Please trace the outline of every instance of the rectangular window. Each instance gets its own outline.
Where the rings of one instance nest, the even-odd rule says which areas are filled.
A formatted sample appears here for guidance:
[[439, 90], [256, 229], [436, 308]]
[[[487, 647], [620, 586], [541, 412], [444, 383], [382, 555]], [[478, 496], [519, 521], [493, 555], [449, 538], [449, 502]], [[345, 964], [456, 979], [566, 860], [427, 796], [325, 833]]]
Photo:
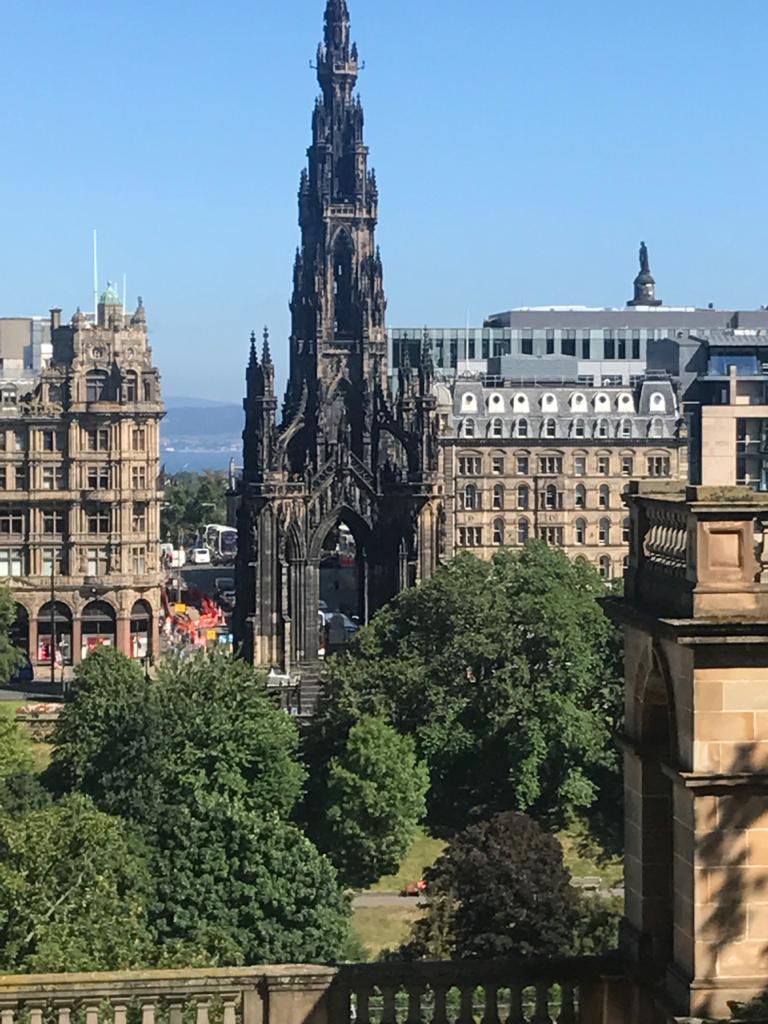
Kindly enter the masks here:
[[144, 533], [147, 528], [147, 505], [144, 503], [134, 503], [132, 514], [132, 526], [133, 532], [140, 533]]
[[582, 336], [582, 358], [588, 361], [591, 357], [591, 339], [588, 331]]
[[132, 430], [132, 451], [145, 451], [146, 443], [146, 431], [142, 428], [136, 428]]
[[6, 451], [6, 430], [0, 430], [0, 451]]
[[613, 360], [616, 356], [615, 341], [612, 335], [605, 334], [604, 343], [604, 360]]
[[621, 456], [621, 475], [632, 477], [634, 473], [634, 458], [631, 456]]
[[574, 476], [585, 476], [586, 474], [587, 461], [586, 456], [574, 456]]
[[641, 348], [640, 331], [633, 331], [632, 340], [632, 360], [639, 360], [641, 357]]
[[87, 431], [87, 448], [91, 451], [108, 451], [110, 448], [110, 432], [108, 428], [92, 429]]
[[65, 515], [63, 511], [54, 509], [43, 510], [43, 533], [46, 535], [54, 535], [61, 536], [64, 532]]
[[7, 490], [8, 473], [6, 467], [0, 467], [0, 490]]
[[27, 490], [27, 484], [28, 478], [26, 465], [18, 465], [14, 467], [15, 481], [14, 488], [18, 491], [22, 491]]
[[562, 469], [563, 461], [561, 456], [542, 456], [539, 460], [539, 470], [542, 475], [557, 475], [562, 473]]
[[146, 548], [142, 546], [140, 547], [133, 547], [131, 555], [132, 561], [132, 571], [134, 575], [141, 576], [146, 575]]
[[627, 356], [627, 352], [626, 339], [621, 337], [620, 336], [618, 343], [618, 358], [621, 360], [626, 360]]
[[48, 452], [52, 452], [57, 450], [56, 443], [56, 434], [54, 430], [48, 429], [42, 431], [42, 450]]
[[492, 463], [492, 473], [495, 475], [504, 475], [505, 461], [504, 456], [493, 456], [491, 461]]
[[132, 467], [131, 476], [133, 489], [141, 490], [147, 487], [147, 467], [142, 465]]
[[42, 572], [43, 576], [51, 577], [53, 575], [63, 575], [67, 572], [64, 562], [63, 552], [61, 548], [43, 548], [42, 553]]
[[90, 465], [87, 470], [87, 487], [90, 489], [109, 489], [110, 485], [110, 468], [106, 465]]
[[597, 457], [597, 469], [598, 475], [606, 476], [610, 475], [610, 457], [605, 455]]
[[460, 456], [458, 460], [459, 470], [459, 474], [463, 476], [476, 476], [481, 474], [482, 464], [482, 459], [478, 456]]
[[555, 334], [554, 330], [547, 330], [546, 335], [546, 354], [551, 355], [555, 353]]
[[25, 518], [24, 514], [21, 510], [11, 509], [4, 509], [0, 511], [0, 535], [20, 535], [24, 533], [25, 523]]
[[458, 531], [459, 543], [459, 547], [482, 547], [482, 527], [460, 527]]
[[25, 432], [21, 430], [16, 430], [14, 433], [14, 450], [22, 452], [26, 450], [27, 445]]
[[19, 548], [0, 548], [0, 577], [21, 577], [25, 575], [24, 564], [23, 550]]
[[650, 456], [648, 459], [648, 477], [669, 477], [671, 474], [671, 459], [667, 456]]
[[108, 506], [98, 506], [88, 510], [87, 515], [88, 533], [100, 535], [109, 533], [111, 528], [111, 512]]
[[543, 541], [551, 547], [563, 547], [564, 535], [564, 528], [561, 526], [545, 526], [539, 528], [539, 539]]
[[576, 356], [576, 332], [573, 330], [568, 330], [563, 332], [563, 336], [561, 342], [561, 354], [567, 356]]
[[516, 474], [525, 476], [529, 475], [529, 457], [526, 455], [517, 455], [516, 460]]
[[89, 548], [87, 551], [87, 575], [93, 577], [98, 577], [108, 574], [108, 553], [106, 548]]
[[521, 353], [524, 355], [533, 355], [533, 335], [530, 333], [524, 333], [521, 340]]
[[41, 488], [44, 490], [61, 490], [64, 486], [64, 468], [63, 464], [58, 464], [54, 465], [45, 465], [42, 467], [41, 480]]

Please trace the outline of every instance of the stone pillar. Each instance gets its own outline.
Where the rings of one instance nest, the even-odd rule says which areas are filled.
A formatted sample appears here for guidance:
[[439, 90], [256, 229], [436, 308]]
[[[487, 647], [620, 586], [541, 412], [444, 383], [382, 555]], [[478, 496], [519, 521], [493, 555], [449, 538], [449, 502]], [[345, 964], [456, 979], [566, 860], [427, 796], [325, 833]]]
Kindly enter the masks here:
[[630, 500], [633, 542], [624, 601], [607, 604], [625, 629], [626, 699], [625, 729], [626, 857], [626, 906], [622, 945], [633, 961], [644, 993], [660, 992], [658, 1005], [678, 1014], [704, 1018], [727, 1017], [729, 1001], [745, 1002], [768, 989], [768, 600], [768, 578], [761, 562], [763, 521], [768, 521], [768, 498], [739, 488], [689, 488], [684, 496], [656, 498], [639, 494]]
[[73, 666], [80, 664], [83, 659], [81, 654], [82, 640], [82, 622], [79, 615], [73, 616], [72, 631], [72, 660]]
[[131, 647], [130, 616], [124, 612], [118, 612], [116, 624], [116, 648], [128, 657], [131, 657]]

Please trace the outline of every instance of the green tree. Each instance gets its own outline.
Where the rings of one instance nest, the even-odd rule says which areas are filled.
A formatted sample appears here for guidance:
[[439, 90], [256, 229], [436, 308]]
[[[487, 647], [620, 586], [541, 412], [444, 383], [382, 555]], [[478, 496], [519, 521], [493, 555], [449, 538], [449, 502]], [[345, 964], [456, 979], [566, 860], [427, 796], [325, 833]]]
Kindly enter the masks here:
[[306, 777], [298, 755], [298, 731], [294, 721], [266, 696], [262, 678], [247, 664], [216, 654], [163, 663], [154, 681], [135, 674], [127, 660], [115, 655], [97, 665], [88, 658], [54, 734], [52, 780], [60, 791], [74, 788], [91, 795], [99, 807], [134, 823], [147, 842], [157, 895], [151, 914], [161, 944], [196, 949], [208, 962], [239, 964], [285, 959], [334, 959], [343, 946], [349, 912], [330, 864], [291, 822]]
[[0, 785], [8, 778], [21, 772], [32, 771], [33, 761], [28, 742], [22, 733], [14, 718], [0, 714]]
[[367, 887], [385, 874], [395, 872], [414, 838], [426, 811], [425, 796], [428, 786], [428, 774], [425, 764], [417, 762], [413, 740], [399, 734], [381, 718], [365, 716], [349, 730], [344, 750], [330, 762], [323, 800], [313, 807], [315, 826], [310, 830], [337, 869], [342, 882], [353, 887]]
[[182, 544], [187, 540], [193, 539], [208, 523], [226, 523], [226, 493], [228, 485], [227, 473], [221, 471], [207, 470], [200, 474], [187, 472], [177, 474], [166, 481], [161, 521], [161, 532], [164, 539], [175, 544]]
[[12, 631], [17, 619], [17, 608], [16, 603], [9, 589], [4, 585], [0, 585], [0, 685], [7, 685], [11, 680], [14, 674], [25, 662], [25, 656], [16, 646], [13, 640]]
[[507, 812], [468, 828], [454, 836], [444, 853], [427, 873], [431, 913], [442, 917], [421, 926], [421, 937], [435, 932], [445, 942], [447, 901], [453, 904], [453, 944], [458, 958], [487, 958], [564, 954], [570, 950], [578, 914], [578, 899], [570, 883], [570, 875], [565, 867], [559, 842], [527, 816], [513, 812]]
[[418, 756], [426, 761], [431, 775], [427, 818], [435, 831], [448, 833], [472, 819], [510, 808], [560, 820], [594, 802], [601, 773], [617, 774], [619, 765], [610, 737], [621, 707], [621, 690], [618, 634], [598, 604], [606, 589], [595, 570], [583, 560], [569, 561], [563, 554], [534, 541], [517, 554], [502, 551], [487, 563], [468, 554], [460, 556], [419, 587], [404, 592], [357, 635], [349, 653], [331, 661], [328, 697], [308, 748], [313, 754], [313, 772], [323, 772], [325, 763], [339, 752], [339, 740], [362, 714], [381, 715], [402, 734], [414, 736]]
[[55, 805], [14, 819], [0, 816], [0, 964], [5, 971], [41, 972], [118, 970], [145, 964], [153, 945], [147, 912], [153, 889], [144, 851], [126, 824], [97, 811], [87, 798], [72, 796]]

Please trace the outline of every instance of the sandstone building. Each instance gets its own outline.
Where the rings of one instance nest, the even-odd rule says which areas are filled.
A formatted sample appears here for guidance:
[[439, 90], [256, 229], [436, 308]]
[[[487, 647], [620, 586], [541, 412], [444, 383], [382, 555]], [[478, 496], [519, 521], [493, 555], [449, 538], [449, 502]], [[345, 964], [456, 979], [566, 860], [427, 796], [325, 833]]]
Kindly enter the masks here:
[[453, 387], [437, 384], [438, 406], [441, 422], [442, 474], [445, 496], [444, 550], [448, 558], [464, 547], [487, 559], [501, 546], [520, 546], [535, 537], [564, 550], [570, 557], [583, 556], [593, 563], [605, 579], [621, 578], [628, 549], [629, 520], [623, 497], [630, 480], [687, 480], [687, 434], [680, 417], [675, 390], [669, 378], [645, 379], [632, 387], [600, 387], [562, 383], [517, 385], [511, 382], [458, 381]]
[[77, 311], [70, 324], [62, 324], [60, 310], [51, 311], [52, 356], [30, 389], [28, 381], [3, 380], [0, 390], [0, 578], [9, 585], [18, 604], [17, 631], [37, 676], [65, 678], [93, 647], [108, 642], [136, 659], [156, 654], [162, 578], [159, 568], [159, 535], [162, 494], [159, 458], [159, 427], [163, 412], [159, 377], [148, 342], [145, 310], [141, 302], [133, 315], [127, 315], [111, 287], [103, 295], [95, 318]]

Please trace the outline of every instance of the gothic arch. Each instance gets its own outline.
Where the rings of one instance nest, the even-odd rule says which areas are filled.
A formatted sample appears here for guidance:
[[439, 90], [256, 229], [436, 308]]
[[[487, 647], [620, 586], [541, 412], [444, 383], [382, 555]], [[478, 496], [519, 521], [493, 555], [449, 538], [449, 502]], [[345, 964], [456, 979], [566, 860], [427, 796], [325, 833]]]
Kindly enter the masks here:
[[371, 527], [363, 517], [348, 505], [342, 505], [332, 510], [320, 523], [315, 530], [310, 541], [308, 555], [309, 559], [313, 561], [320, 559], [323, 545], [329, 533], [337, 523], [342, 523], [347, 526], [352, 533], [360, 555], [368, 551], [372, 533]]
[[304, 534], [299, 525], [298, 521], [294, 519], [288, 526], [284, 533], [281, 546], [281, 560], [285, 562], [298, 561], [305, 561], [307, 557], [307, 548]]

